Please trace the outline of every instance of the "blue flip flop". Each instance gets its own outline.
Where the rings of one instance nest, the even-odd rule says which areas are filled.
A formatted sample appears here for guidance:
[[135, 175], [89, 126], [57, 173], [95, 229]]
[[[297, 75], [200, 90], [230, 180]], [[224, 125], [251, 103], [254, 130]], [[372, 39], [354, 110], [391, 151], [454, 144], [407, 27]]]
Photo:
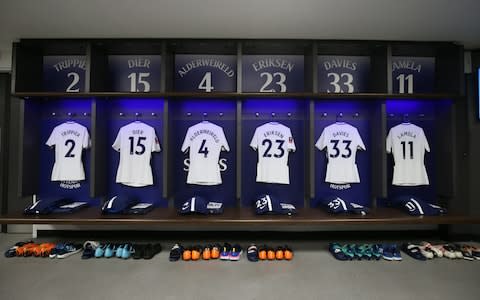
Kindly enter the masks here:
[[123, 245], [119, 245], [116, 250], [116, 257], [118, 258], [122, 258], [123, 251], [124, 247]]
[[106, 246], [108, 245], [105, 244], [101, 245], [95, 249], [95, 251], [94, 255], [96, 258], [100, 258], [104, 256], [105, 250], [108, 247]]
[[131, 254], [133, 253], [134, 249], [132, 245], [127, 243], [127, 244], [124, 245], [122, 253], [122, 257], [123, 259], [127, 259], [130, 258]]

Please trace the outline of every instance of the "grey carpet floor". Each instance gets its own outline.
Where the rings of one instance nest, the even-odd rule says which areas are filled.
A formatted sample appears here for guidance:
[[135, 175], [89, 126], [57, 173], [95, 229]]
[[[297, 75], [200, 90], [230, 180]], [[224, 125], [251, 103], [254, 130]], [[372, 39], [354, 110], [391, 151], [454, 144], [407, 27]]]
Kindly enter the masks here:
[[[19, 299], [60, 299], [64, 300], [113, 299], [273, 299], [388, 299], [480, 299], [480, 261], [471, 262], [462, 260], [438, 259], [426, 262], [419, 262], [405, 256], [402, 262], [372, 261], [339, 262], [328, 253], [325, 242], [290, 242], [295, 251], [294, 261], [266, 262], [251, 263], [244, 257], [238, 262], [207, 261], [189, 262], [168, 262], [168, 253], [173, 242], [162, 241], [164, 250], [150, 261], [144, 260], [98, 259], [82, 260], [78, 254], [63, 260], [43, 258], [5, 258], [2, 253], [0, 260], [0, 300]], [[2, 252], [17, 241], [27, 239], [28, 235], [10, 234], [0, 234], [0, 248]], [[279, 241], [271, 245], [282, 245]]]

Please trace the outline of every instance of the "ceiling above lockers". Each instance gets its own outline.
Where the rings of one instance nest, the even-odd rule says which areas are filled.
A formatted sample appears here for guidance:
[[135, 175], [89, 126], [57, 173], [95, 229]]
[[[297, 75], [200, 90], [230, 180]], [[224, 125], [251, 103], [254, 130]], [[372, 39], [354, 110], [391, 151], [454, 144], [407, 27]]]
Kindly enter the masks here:
[[288, 38], [323, 39], [402, 40], [429, 41], [453, 41], [465, 45], [466, 49], [480, 48], [480, 0], [362, 0], [244, 0], [240, 1], [228, 0], [135, 0], [86, 0], [82, 1], [34, 0], [0, 0], [0, 70], [10, 69], [11, 42], [20, 38], [149, 38], [153, 37], [198, 38]]

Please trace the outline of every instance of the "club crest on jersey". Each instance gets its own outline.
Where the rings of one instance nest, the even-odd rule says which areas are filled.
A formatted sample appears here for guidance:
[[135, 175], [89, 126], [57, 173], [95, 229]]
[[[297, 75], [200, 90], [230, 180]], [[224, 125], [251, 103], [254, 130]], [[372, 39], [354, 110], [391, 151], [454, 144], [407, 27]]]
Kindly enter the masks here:
[[293, 143], [293, 137], [289, 137], [289, 141], [287, 142], [292, 143]]

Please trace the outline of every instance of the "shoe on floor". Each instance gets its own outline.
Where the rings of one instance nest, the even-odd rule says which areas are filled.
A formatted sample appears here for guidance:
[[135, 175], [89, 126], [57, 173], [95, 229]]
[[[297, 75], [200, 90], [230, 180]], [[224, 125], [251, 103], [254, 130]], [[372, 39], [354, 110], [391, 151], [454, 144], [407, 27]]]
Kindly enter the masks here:
[[231, 245], [227, 243], [225, 243], [220, 253], [220, 259], [223, 260], [230, 260]]
[[153, 244], [148, 244], [144, 247], [143, 258], [147, 260], [151, 259], [156, 255], [161, 252], [161, 245], [157, 243]]
[[182, 257], [183, 251], [183, 246], [182, 246], [179, 244], [175, 244], [170, 251], [169, 257], [169, 261], [177, 261]]
[[337, 243], [330, 243], [329, 247], [329, 251], [335, 258], [336, 259], [342, 261], [346, 261], [351, 259], [343, 250], [344, 247], [341, 245]]
[[257, 262], [259, 259], [258, 250], [256, 245], [253, 244], [249, 246], [247, 250], [247, 259], [252, 262]]
[[401, 245], [401, 250], [411, 257], [417, 260], [425, 261], [428, 259], [423, 254], [420, 247], [416, 245], [408, 243]]
[[56, 258], [63, 259], [75, 254], [81, 252], [83, 248], [82, 244], [66, 243], [63, 248], [58, 252], [57, 253]]
[[230, 252], [229, 260], [232, 261], [236, 261], [240, 260], [241, 255], [243, 251], [241, 246], [237, 244], [235, 244], [232, 248]]
[[294, 253], [293, 255], [293, 250], [287, 245], [285, 245], [283, 249], [284, 249], [284, 259], [289, 261], [293, 259]]

